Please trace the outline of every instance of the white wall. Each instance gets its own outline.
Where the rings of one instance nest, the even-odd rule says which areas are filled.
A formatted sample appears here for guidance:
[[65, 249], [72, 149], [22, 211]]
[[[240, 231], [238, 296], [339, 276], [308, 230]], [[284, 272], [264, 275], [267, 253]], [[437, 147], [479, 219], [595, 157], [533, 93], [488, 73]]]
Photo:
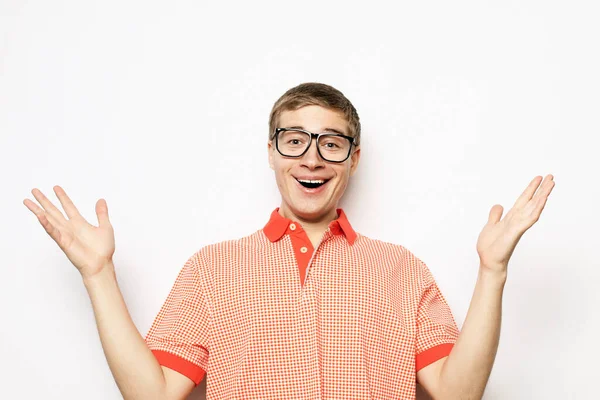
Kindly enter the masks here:
[[273, 103], [286, 89], [306, 81], [326, 82], [338, 88], [353, 101], [361, 117], [364, 135], [361, 165], [342, 204], [355, 228], [363, 234], [404, 245], [429, 265], [462, 327], [477, 276], [476, 238], [496, 202], [508, 210], [533, 176], [554, 173], [556, 185], [540, 221], [523, 237], [511, 261], [505, 292], [501, 343], [484, 399], [587, 399], [597, 394], [600, 261], [597, 254], [599, 217], [598, 154], [600, 78], [598, 7], [595, 2], [506, 1], [489, 4], [473, 1], [325, 3], [318, 2], [76, 1], [4, 1], [0, 2], [0, 164], [3, 179], [0, 200], [0, 243], [2, 255], [0, 282], [0, 350], [3, 399], [120, 399], [101, 349], [89, 300], [78, 273], [22, 202], [36, 186], [58, 203], [51, 187], [61, 184], [90, 223], [97, 223], [93, 206], [100, 197], [106, 198], [117, 241], [115, 262], [122, 291], [137, 327], [145, 334], [186, 258], [206, 244], [245, 235], [261, 228], [280, 201], [272, 172], [268, 167], [266, 147], [268, 114]]

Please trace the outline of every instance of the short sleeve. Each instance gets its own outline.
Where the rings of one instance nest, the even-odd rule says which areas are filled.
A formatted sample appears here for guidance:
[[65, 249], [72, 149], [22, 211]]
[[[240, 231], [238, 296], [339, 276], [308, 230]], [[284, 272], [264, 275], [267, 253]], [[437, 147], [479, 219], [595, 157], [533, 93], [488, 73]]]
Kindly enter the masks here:
[[450, 308], [435, 281], [428, 267], [421, 261], [417, 259], [422, 279], [421, 294], [417, 314], [416, 362], [416, 372], [428, 365], [440, 359], [449, 355], [452, 348], [458, 339], [459, 331]]
[[157, 359], [160, 365], [170, 368], [188, 377], [197, 385], [202, 381], [208, 366], [209, 345], [211, 326], [209, 303], [200, 270], [200, 261], [197, 253], [188, 260], [180, 271], [171, 290], [147, 334], [145, 338], [146, 343]]

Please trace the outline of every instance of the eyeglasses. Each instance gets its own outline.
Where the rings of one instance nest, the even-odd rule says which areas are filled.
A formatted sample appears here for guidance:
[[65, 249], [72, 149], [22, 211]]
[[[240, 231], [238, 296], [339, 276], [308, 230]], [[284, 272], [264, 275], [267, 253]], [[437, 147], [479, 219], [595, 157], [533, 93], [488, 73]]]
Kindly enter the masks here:
[[318, 154], [325, 160], [330, 162], [339, 163], [344, 162], [350, 156], [353, 145], [356, 146], [355, 138], [341, 134], [329, 133], [324, 133], [316, 134], [300, 129], [280, 128], [276, 128], [275, 133], [276, 148], [282, 156], [297, 158], [301, 157], [309, 150], [313, 138], [316, 138], [317, 148]]

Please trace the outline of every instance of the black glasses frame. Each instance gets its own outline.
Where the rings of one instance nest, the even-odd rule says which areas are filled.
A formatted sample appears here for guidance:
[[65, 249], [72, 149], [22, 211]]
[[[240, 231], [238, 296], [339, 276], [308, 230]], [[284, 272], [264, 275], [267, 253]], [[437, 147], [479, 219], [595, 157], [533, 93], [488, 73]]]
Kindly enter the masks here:
[[[353, 137], [335, 133], [328, 133], [328, 132], [316, 134], [302, 129], [292, 128], [275, 128], [275, 137], [276, 149], [282, 156], [286, 157], [295, 158], [299, 158], [303, 156], [309, 150], [312, 143], [313, 138], [316, 138], [317, 147], [317, 151], [319, 155], [323, 160], [334, 163], [341, 163], [347, 160], [351, 155], [353, 146], [357, 146], [355, 137]], [[349, 151], [347, 155], [344, 159], [340, 161], [336, 161], [330, 160], [324, 157], [321, 153], [318, 145], [320, 136], [334, 136], [341, 137], [347, 139], [350, 143]], [[305, 133], [310, 136], [309, 142], [305, 150], [301, 154], [294, 156], [287, 155], [281, 152], [278, 141], [280, 132], [284, 132], [285, 131], [297, 131]]]

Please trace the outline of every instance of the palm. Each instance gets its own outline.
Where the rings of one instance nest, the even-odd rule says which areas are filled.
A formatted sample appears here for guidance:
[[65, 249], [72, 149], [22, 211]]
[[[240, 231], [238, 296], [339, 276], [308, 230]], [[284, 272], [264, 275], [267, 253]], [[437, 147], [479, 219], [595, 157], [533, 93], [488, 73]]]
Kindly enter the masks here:
[[97, 227], [90, 224], [83, 217], [70, 220], [60, 229], [60, 236], [58, 244], [73, 264], [82, 268], [89, 268], [92, 272], [103, 265], [107, 261], [111, 259], [114, 253], [115, 247], [114, 234], [112, 229]]
[[514, 230], [510, 223], [506, 220], [510, 216], [507, 214], [504, 219], [493, 225], [486, 225], [483, 229], [479, 236], [477, 244], [477, 250], [481, 260], [482, 264], [486, 265], [499, 264], [507, 264], [520, 238], [518, 230]]
[[46, 231], [63, 251], [83, 276], [91, 276], [98, 272], [111, 260], [115, 250], [115, 242], [113, 229], [108, 219], [108, 212], [105, 200], [100, 200], [96, 205], [96, 212], [98, 216], [99, 223], [98, 227], [89, 224], [80, 214], [64, 191], [57, 185], [55, 191], [69, 219], [65, 218], [61, 211], [57, 208], [38, 190], [34, 189], [32, 192], [43, 208], [43, 210], [27, 198], [24, 203], [36, 216]]
[[482, 265], [495, 270], [505, 270], [510, 258], [518, 242], [522, 236], [533, 224], [537, 222], [546, 203], [548, 197], [554, 186], [553, 176], [549, 174], [543, 182], [539, 176], [534, 178], [505, 217], [501, 221], [503, 207], [495, 204], [490, 211], [488, 223], [484, 227], [478, 238], [477, 245], [477, 250]]

